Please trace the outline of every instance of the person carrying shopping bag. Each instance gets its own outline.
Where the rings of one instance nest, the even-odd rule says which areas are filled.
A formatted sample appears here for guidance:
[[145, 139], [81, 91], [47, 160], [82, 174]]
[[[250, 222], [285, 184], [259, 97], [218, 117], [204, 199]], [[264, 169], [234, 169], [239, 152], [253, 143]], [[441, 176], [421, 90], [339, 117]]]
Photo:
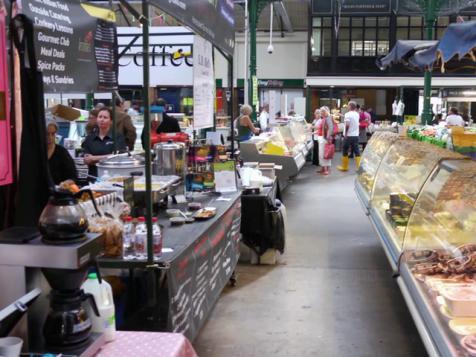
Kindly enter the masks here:
[[330, 111], [328, 107], [324, 106], [320, 108], [321, 122], [321, 127], [322, 129], [318, 137], [319, 151], [319, 163], [322, 168], [320, 173], [326, 176], [330, 174], [331, 161], [334, 155], [335, 150], [334, 143], [334, 136], [337, 128], [332, 117], [330, 115]]
[[320, 123], [321, 123], [320, 113], [320, 109], [318, 107], [314, 112], [314, 118], [312, 123], [313, 137], [313, 145], [312, 164], [315, 166], [319, 166], [319, 147], [318, 140]]

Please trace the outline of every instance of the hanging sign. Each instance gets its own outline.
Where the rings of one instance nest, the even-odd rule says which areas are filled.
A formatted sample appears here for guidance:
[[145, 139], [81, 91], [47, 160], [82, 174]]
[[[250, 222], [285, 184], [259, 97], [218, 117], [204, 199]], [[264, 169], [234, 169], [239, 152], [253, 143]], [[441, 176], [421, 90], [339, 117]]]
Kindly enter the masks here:
[[215, 80], [214, 76], [213, 59], [213, 51], [211, 43], [197, 35], [194, 39], [194, 56], [193, 79], [193, 103], [194, 107], [193, 112], [193, 123], [194, 129], [200, 129], [213, 127], [214, 121]]
[[232, 57], [234, 53], [235, 36], [234, 19], [234, 0], [151, 0], [150, 2], [162, 10], [178, 19], [181, 23], [190, 28]]
[[[381, 14], [387, 14], [391, 12], [392, 8], [392, 0], [347, 0], [340, 2], [341, 6], [341, 14], [351, 15], [376, 13]], [[333, 13], [334, 6], [335, 0], [313, 0], [312, 5], [312, 9], [314, 14], [329, 15]]]
[[258, 80], [256, 76], [253, 76], [252, 79], [252, 87], [253, 93], [252, 100], [252, 104], [255, 105], [258, 103]]
[[11, 184], [13, 180], [12, 157], [10, 127], [9, 97], [8, 93], [9, 87], [8, 81], [7, 58], [6, 40], [7, 36], [5, 31], [7, 27], [5, 22], [6, 14], [0, 1], [0, 85], [0, 186], [4, 185]]
[[114, 12], [107, 9], [87, 4], [74, 0], [59, 1], [53, 0], [23, 0], [21, 10], [34, 24], [35, 47], [38, 69], [43, 73], [44, 89], [45, 93], [52, 93], [56, 92], [69, 93], [104, 91], [109, 91], [117, 88], [118, 59], [117, 50], [117, 38]]

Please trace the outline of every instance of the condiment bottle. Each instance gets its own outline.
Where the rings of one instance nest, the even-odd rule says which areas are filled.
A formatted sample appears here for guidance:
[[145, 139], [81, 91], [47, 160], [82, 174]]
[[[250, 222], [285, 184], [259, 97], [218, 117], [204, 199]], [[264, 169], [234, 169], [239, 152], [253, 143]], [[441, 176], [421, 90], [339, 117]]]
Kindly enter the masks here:
[[145, 221], [145, 217], [139, 217], [138, 220], [135, 231], [135, 250], [136, 256], [140, 259], [145, 259], [147, 255], [146, 251], [147, 237], [147, 227]]
[[161, 256], [162, 252], [162, 233], [160, 227], [158, 223], [158, 218], [153, 216], [152, 220], [153, 224], [153, 250], [154, 258], [157, 258]]
[[135, 256], [135, 227], [131, 216], [127, 216], [123, 218], [124, 224], [124, 230], [123, 251], [123, 255], [124, 259], [133, 259]]

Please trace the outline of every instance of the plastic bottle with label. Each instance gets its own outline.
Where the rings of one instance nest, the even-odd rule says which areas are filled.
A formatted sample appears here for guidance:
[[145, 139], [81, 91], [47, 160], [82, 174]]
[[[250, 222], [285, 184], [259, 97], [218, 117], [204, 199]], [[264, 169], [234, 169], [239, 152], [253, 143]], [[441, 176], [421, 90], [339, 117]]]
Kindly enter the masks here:
[[116, 328], [115, 321], [115, 310], [111, 285], [102, 279], [102, 284], [100, 284], [96, 273], [92, 273], [88, 275], [88, 279], [83, 283], [82, 288], [85, 293], [89, 293], [93, 295], [100, 315], [99, 317], [94, 313], [90, 304], [87, 305], [88, 315], [92, 323], [92, 332], [103, 333], [107, 342], [114, 340]]
[[158, 218], [153, 216], [152, 220], [153, 226], [153, 252], [154, 258], [159, 258], [162, 254], [162, 245], [163, 245], [161, 228], [160, 227], [158, 223]]
[[123, 258], [127, 260], [135, 258], [135, 227], [131, 216], [126, 216], [123, 220], [124, 224], [124, 228], [123, 249]]
[[147, 227], [145, 221], [145, 217], [139, 217], [138, 222], [135, 228], [135, 253], [137, 258], [141, 259], [145, 259], [147, 256], [147, 252], [146, 248], [147, 244]]

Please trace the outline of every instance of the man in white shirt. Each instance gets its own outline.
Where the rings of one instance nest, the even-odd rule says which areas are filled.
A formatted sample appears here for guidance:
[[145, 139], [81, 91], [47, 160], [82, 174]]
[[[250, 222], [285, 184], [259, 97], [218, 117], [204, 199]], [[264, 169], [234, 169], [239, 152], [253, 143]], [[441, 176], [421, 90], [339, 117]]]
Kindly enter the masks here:
[[465, 125], [465, 123], [462, 117], [458, 114], [458, 110], [456, 108], [452, 107], [449, 111], [449, 115], [447, 115], [446, 120], [447, 127], [448, 126], [457, 126], [464, 127]]
[[262, 109], [259, 118], [260, 127], [262, 132], [266, 131], [269, 121], [269, 115], [268, 113], [269, 109], [268, 105], [265, 105]]
[[337, 167], [340, 171], [348, 171], [349, 167], [349, 148], [351, 148], [355, 158], [357, 167], [358, 168], [360, 164], [359, 136], [359, 121], [360, 117], [357, 111], [357, 104], [351, 100], [348, 104], [348, 111], [345, 115], [344, 120], [345, 125], [344, 138], [343, 150], [342, 165]]

